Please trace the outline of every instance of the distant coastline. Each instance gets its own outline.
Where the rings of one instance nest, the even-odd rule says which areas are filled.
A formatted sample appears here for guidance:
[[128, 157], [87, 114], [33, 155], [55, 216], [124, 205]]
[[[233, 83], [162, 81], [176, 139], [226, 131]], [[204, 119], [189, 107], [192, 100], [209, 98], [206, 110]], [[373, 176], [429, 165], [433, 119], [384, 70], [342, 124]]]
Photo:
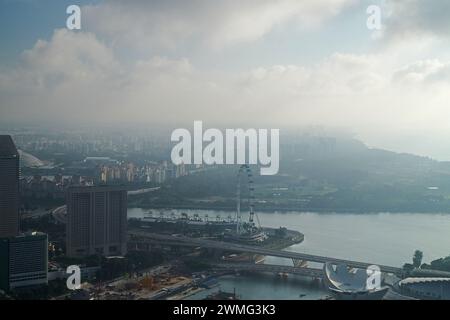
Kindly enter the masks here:
[[[433, 211], [433, 210], [424, 211], [414, 210], [372, 210], [350, 209], [332, 210], [321, 208], [309, 208], [287, 207], [279, 208], [281, 207], [261, 207], [255, 206], [256, 211], [267, 213], [290, 213], [295, 212], [302, 213], [306, 213], [310, 212], [328, 214], [377, 214], [381, 213], [400, 214], [409, 214], [413, 213], [424, 214], [443, 214], [445, 215], [450, 214], [450, 208], [447, 213], [440, 210]], [[151, 206], [139, 205], [129, 205], [128, 208], [139, 208], [147, 210], [175, 209], [180, 210], [207, 210], [216, 211], [235, 212], [237, 207], [231, 206], [216, 206], [212, 205], [208, 206], [178, 205], [168, 204], [166, 205], [155, 205]]]

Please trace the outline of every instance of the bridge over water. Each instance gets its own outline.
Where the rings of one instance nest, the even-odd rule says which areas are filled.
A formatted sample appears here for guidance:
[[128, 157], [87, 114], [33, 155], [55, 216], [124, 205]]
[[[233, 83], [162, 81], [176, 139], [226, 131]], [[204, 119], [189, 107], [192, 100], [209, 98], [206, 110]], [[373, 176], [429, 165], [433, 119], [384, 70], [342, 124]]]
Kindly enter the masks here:
[[318, 268], [302, 267], [298, 267], [282, 265], [265, 264], [245, 263], [221, 263], [217, 264], [214, 264], [213, 267], [220, 270], [245, 271], [252, 272], [262, 272], [294, 274], [298, 275], [307, 276], [315, 278], [320, 278], [324, 275], [324, 271]]
[[323, 263], [343, 264], [351, 267], [365, 269], [372, 265], [377, 265], [382, 272], [402, 275], [403, 271], [401, 268], [373, 263], [356, 261], [336, 258], [282, 250], [267, 249], [262, 247], [226, 242], [181, 236], [166, 235], [135, 230], [129, 232], [129, 234], [132, 238], [131, 242], [156, 242], [168, 245], [208, 248], [235, 252], [252, 253], [267, 256], [279, 257], [312, 262]]

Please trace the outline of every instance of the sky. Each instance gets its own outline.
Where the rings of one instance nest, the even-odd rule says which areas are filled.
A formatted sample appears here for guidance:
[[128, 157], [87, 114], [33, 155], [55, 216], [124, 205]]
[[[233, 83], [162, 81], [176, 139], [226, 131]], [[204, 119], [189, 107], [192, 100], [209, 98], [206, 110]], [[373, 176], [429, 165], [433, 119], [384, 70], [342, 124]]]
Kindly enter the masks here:
[[[55, 0], [0, 0], [0, 123], [63, 124], [118, 124], [192, 126], [194, 120], [202, 120], [205, 127], [224, 126], [228, 128], [290, 128], [327, 127], [350, 132], [370, 146], [428, 156], [441, 160], [450, 160], [450, 51], [450, 2], [446, 0], [250, 0], [243, 1], [229, 0], [99, 0], [95, 1]], [[66, 8], [73, 4], [81, 6], [81, 30], [67, 30], [66, 25]], [[370, 30], [366, 23], [369, 16], [366, 10], [371, 4], [381, 8], [381, 30]]]

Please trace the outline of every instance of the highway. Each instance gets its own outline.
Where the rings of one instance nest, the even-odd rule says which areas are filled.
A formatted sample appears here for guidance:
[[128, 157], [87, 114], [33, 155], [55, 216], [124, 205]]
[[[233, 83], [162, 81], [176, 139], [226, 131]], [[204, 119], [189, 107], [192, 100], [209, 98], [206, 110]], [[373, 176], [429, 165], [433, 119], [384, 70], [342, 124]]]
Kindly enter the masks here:
[[305, 267], [297, 267], [281, 265], [264, 264], [246, 263], [221, 263], [219, 264], [214, 264], [214, 268], [220, 270], [244, 271], [255, 272], [262, 272], [279, 273], [294, 274], [313, 277], [317, 278], [321, 278], [324, 273], [322, 269]]
[[328, 262], [336, 264], [343, 264], [351, 267], [365, 269], [372, 265], [377, 265], [383, 273], [384, 272], [400, 275], [404, 272], [401, 268], [373, 263], [356, 261], [336, 258], [289, 251], [268, 249], [260, 247], [233, 243], [180, 236], [166, 235], [153, 233], [137, 230], [129, 230], [129, 235], [133, 237], [135, 242], [146, 241], [159, 242], [164, 244], [171, 245], [197, 247], [216, 249], [227, 251], [253, 253], [268, 256], [287, 258], [312, 262], [324, 263]]
[[67, 220], [67, 209], [66, 204], [55, 209], [51, 212], [52, 215], [55, 220], [62, 224], [66, 224]]

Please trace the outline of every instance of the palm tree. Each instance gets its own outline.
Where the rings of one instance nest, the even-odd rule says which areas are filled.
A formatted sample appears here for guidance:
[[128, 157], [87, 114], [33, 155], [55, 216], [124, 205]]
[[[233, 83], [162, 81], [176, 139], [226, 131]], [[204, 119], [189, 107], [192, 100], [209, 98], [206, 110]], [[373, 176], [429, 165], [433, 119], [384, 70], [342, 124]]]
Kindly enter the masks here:
[[421, 264], [422, 264], [423, 252], [419, 250], [416, 250], [413, 257], [413, 266], [416, 268], [420, 268]]

